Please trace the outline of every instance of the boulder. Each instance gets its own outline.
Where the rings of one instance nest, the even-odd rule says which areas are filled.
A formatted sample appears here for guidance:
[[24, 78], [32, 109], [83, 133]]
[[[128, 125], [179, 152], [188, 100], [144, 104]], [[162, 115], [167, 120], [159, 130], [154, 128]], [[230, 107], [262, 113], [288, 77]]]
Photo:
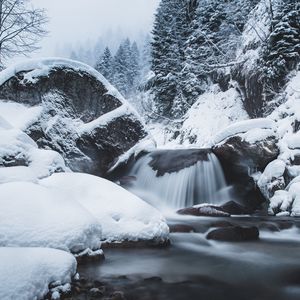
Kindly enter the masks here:
[[112, 87], [102, 75], [92, 68], [81, 63], [65, 59], [42, 59], [40, 60], [30, 60], [25, 63], [20, 63], [5, 70], [0, 73], [0, 98], [22, 104], [27, 107], [41, 107], [40, 112], [38, 116], [23, 128], [26, 132], [40, 147], [55, 150], [63, 156], [67, 164], [72, 170], [105, 176], [108, 170], [120, 156], [136, 145], [139, 141], [148, 135], [139, 117], [131, 106], [123, 98], [116, 89]]
[[186, 233], [195, 232], [195, 230], [192, 226], [185, 224], [171, 224], [170, 226], [169, 224], [170, 233]]
[[231, 215], [243, 215], [251, 213], [248, 209], [238, 203], [234, 201], [228, 201], [220, 206], [220, 207], [223, 211], [228, 213]]
[[231, 241], [236, 242], [247, 241], [258, 240], [259, 238], [259, 233], [258, 228], [254, 226], [252, 227], [247, 227], [233, 226], [231, 227], [227, 227], [215, 229], [209, 232], [206, 237], [208, 239], [223, 241]]
[[265, 200], [256, 185], [256, 181], [252, 175], [258, 172], [263, 172], [266, 166], [279, 155], [279, 149], [277, 145], [278, 139], [275, 130], [275, 126], [271, 120], [262, 119], [240, 122], [229, 127], [224, 130], [217, 135], [215, 143], [213, 147], [213, 151], [219, 159], [221, 163], [228, 183], [235, 186], [235, 191], [239, 199], [243, 199], [245, 206], [253, 209], [257, 208]]

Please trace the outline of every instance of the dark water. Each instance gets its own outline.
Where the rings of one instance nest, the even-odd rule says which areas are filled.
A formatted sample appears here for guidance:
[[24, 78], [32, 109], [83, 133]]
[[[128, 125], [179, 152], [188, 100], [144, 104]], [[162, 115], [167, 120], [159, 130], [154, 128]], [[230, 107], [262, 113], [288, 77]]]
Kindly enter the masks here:
[[[174, 300], [193, 299], [216, 300], [235, 299], [240, 300], [291, 299], [300, 300], [300, 220], [289, 218], [252, 218], [248, 217], [223, 219], [217, 218], [203, 218], [182, 217], [178, 219], [169, 218], [169, 224], [178, 223], [191, 225], [196, 229], [196, 233], [171, 233], [171, 246], [163, 249], [106, 249], [105, 253], [106, 259], [103, 263], [99, 263], [80, 266], [79, 273], [87, 279], [103, 281], [113, 285], [115, 289], [124, 291], [126, 299], [159, 299]], [[205, 238], [207, 232], [221, 220], [242, 225], [256, 225], [260, 227], [260, 240], [253, 242], [233, 243], [209, 241]], [[280, 231], [275, 232], [269, 231], [271, 229]]]

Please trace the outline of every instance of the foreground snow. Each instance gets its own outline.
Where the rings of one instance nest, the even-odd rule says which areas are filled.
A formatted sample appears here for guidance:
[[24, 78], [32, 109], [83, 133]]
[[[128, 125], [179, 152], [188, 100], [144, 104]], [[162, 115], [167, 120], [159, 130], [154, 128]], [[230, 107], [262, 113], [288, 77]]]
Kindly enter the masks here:
[[131, 193], [119, 186], [105, 179], [90, 175], [77, 173], [57, 173], [40, 181], [40, 184], [51, 189], [57, 189], [62, 194], [68, 195], [69, 198], [79, 203], [99, 221], [102, 227], [102, 240], [109, 242], [115, 241], [120, 242], [126, 240], [134, 241], [143, 240], [154, 240], [163, 242], [168, 239], [169, 229], [164, 218], [159, 211]]
[[68, 251], [77, 252], [84, 250], [87, 248], [96, 249], [100, 248], [101, 226], [94, 217], [68, 195], [63, 193], [58, 189], [49, 189], [34, 183], [26, 182], [13, 182], [0, 185], [0, 204], [1, 208], [0, 213], [0, 246], [42, 247], [47, 247], [60, 249]]
[[50, 283], [55, 283], [57, 285], [64, 285], [64, 288], [67, 289], [72, 278], [75, 274], [77, 265], [74, 257], [67, 253], [59, 250], [40, 248], [0, 248], [0, 300], [31, 300], [43, 298], [49, 291], [48, 287]]

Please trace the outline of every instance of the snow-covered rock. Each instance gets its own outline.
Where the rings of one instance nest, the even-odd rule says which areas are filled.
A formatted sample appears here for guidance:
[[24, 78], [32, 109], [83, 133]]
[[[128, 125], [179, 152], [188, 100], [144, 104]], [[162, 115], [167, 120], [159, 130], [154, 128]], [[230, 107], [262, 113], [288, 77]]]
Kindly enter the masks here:
[[11, 182], [0, 185], [0, 246], [23, 247], [47, 247], [65, 250], [67, 251], [78, 252], [87, 248], [96, 249], [100, 248], [101, 230], [101, 226], [97, 220], [81, 205], [68, 194], [64, 193], [58, 188], [49, 188], [30, 182]]
[[121, 187], [105, 179], [90, 175], [77, 173], [59, 173], [40, 181], [40, 184], [46, 187], [60, 190], [62, 194], [65, 194], [74, 201], [79, 203], [97, 219], [102, 226], [102, 240], [106, 242], [139, 241], [152, 241], [159, 244], [168, 241], [169, 230], [165, 220], [160, 212], [139, 198]]
[[26, 134], [18, 129], [13, 128], [10, 124], [0, 117], [0, 123], [4, 124], [6, 124], [5, 128], [0, 124], [0, 183], [15, 181], [29, 181], [33, 182], [39, 179], [50, 175], [55, 172], [59, 172], [67, 170], [63, 158], [56, 151], [39, 149], [36, 143]]
[[18, 248], [6, 247], [0, 249], [0, 299], [3, 300], [25, 300], [42, 299], [49, 291], [49, 284], [54, 283], [54, 282], [58, 285], [70, 286], [71, 279], [75, 274], [77, 265], [74, 257], [68, 253], [59, 250], [40, 248]]
[[275, 191], [280, 190], [285, 188], [285, 184], [284, 173], [286, 169], [286, 163], [279, 159], [277, 159], [269, 163], [260, 177], [257, 184], [260, 189], [266, 198], [267, 199], [269, 199], [274, 195]]
[[101, 175], [105, 175], [111, 164], [147, 135], [143, 124], [136, 112], [130, 105], [107, 81], [102, 75], [92, 68], [84, 64], [66, 59], [54, 58], [30, 60], [15, 65], [6, 69], [0, 73], [0, 100], [0, 115], [15, 127], [26, 131], [40, 147], [57, 151], [63, 156], [67, 164], [71, 169]]
[[247, 200], [248, 198], [250, 202], [244, 204], [256, 207], [263, 199], [256, 186], [256, 181], [252, 176], [258, 172], [263, 172], [266, 166], [272, 161], [277, 158], [279, 151], [277, 144], [278, 139], [277, 136], [275, 122], [267, 119], [254, 119], [236, 123], [224, 129], [216, 135], [213, 151], [220, 160], [229, 183], [234, 184], [240, 198]]

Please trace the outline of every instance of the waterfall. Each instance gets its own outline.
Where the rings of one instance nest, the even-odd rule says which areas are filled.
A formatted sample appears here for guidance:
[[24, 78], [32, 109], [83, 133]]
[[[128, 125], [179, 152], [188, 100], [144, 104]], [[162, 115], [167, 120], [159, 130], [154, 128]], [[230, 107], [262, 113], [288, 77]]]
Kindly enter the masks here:
[[216, 156], [210, 150], [204, 149], [199, 150], [191, 149], [186, 150], [160, 150], [154, 151], [140, 158], [134, 165], [128, 174], [130, 177], [135, 179], [128, 189], [153, 205], [157, 207], [165, 207], [177, 209], [203, 203], [208, 203], [217, 205], [229, 200], [229, 194], [222, 168]]

